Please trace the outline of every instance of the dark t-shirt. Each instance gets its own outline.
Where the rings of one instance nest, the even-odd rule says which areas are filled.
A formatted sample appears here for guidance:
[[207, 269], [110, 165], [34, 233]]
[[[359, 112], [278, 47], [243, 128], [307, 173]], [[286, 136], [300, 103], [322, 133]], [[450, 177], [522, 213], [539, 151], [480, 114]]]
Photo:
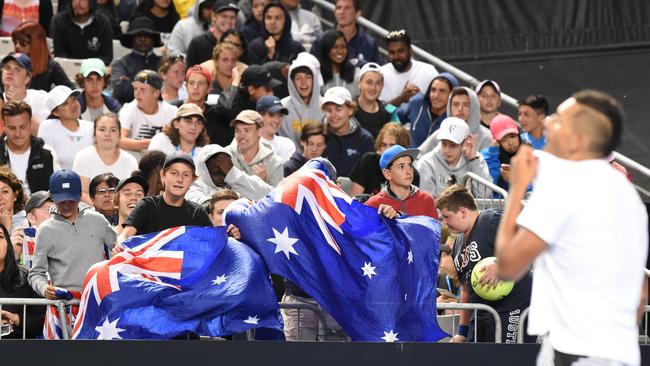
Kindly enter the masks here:
[[134, 209], [126, 220], [123, 226], [132, 226], [136, 228], [139, 235], [164, 230], [173, 227], [186, 225], [195, 226], [212, 226], [209, 216], [201, 206], [195, 203], [184, 200], [182, 207], [171, 206], [165, 203], [161, 194], [157, 196], [146, 197], [141, 200]]
[[[480, 298], [473, 290], [471, 284], [471, 274], [474, 267], [481, 259], [494, 256], [496, 235], [500, 220], [502, 215], [500, 211], [490, 209], [481, 211], [466, 242], [463, 234], [457, 235], [454, 245], [453, 252], [454, 263], [461, 283], [468, 287], [470, 295], [469, 302], [486, 304], [492, 307], [498, 312], [509, 311], [515, 309], [523, 309], [529, 306], [530, 300], [532, 284], [532, 277], [529, 271], [522, 279], [517, 282], [509, 295], [498, 301], [490, 301]], [[485, 312], [478, 312], [481, 314]]]
[[391, 121], [391, 114], [384, 108], [380, 105], [380, 107], [376, 113], [370, 113], [365, 111], [361, 108], [357, 108], [354, 117], [360, 122], [361, 126], [370, 132], [374, 139], [376, 138], [383, 125]]

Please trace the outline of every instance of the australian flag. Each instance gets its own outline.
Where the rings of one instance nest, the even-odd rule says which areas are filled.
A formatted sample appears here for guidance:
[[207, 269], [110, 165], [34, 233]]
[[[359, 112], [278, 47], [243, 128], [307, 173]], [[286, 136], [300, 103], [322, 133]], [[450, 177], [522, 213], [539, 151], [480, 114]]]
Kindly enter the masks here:
[[201, 335], [218, 336], [232, 334], [259, 327], [282, 331], [282, 321], [278, 305], [267, 270], [259, 256], [246, 246], [228, 238], [224, 228], [175, 227], [161, 232], [134, 237], [123, 243], [127, 249], [109, 260], [98, 263], [88, 271], [83, 285], [80, 308], [73, 331], [73, 339], [167, 339], [192, 332]]
[[321, 161], [311, 160], [297, 172], [286, 178], [271, 193], [253, 206], [242, 199], [231, 205], [225, 213], [225, 221], [238, 227], [241, 232], [242, 240], [262, 256], [270, 270], [292, 281], [309, 294], [333, 316], [351, 338], [358, 341], [437, 341], [447, 336], [438, 326], [436, 316], [436, 290], [440, 233], [440, 223], [428, 217], [411, 217], [389, 220], [379, 216], [376, 210], [352, 200], [326, 175], [327, 169]]

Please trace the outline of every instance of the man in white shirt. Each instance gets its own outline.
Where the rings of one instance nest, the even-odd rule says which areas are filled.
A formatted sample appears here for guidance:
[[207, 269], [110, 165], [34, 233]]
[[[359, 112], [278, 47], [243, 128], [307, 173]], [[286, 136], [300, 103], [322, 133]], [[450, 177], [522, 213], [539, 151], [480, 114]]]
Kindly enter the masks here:
[[289, 160], [296, 150], [296, 146], [292, 140], [286, 137], [276, 135], [280, 129], [282, 123], [283, 117], [288, 114], [288, 109], [283, 106], [279, 98], [272, 95], [260, 97], [256, 104], [256, 111], [262, 115], [263, 119], [263, 125], [260, 131], [261, 141], [272, 146], [275, 154], [281, 158], [283, 163]]
[[[648, 250], [647, 214], [638, 194], [625, 176], [612, 167], [605, 158], [620, 144], [623, 127], [623, 112], [618, 101], [600, 91], [586, 90], [575, 94], [557, 107], [557, 113], [546, 120], [547, 144], [544, 150], [534, 150], [529, 146], [522, 146], [511, 162], [510, 196], [497, 233], [496, 249], [499, 277], [514, 279], [527, 272], [534, 260], [533, 285], [528, 330], [530, 334], [542, 335], [544, 339], [537, 361], [537, 365], [639, 365], [638, 323], [647, 299], [647, 279], [644, 271]], [[522, 201], [531, 182], [534, 188], [524, 208]]]
[[305, 50], [309, 51], [316, 37], [323, 32], [321, 22], [317, 15], [310, 11], [302, 8], [300, 4], [301, 0], [281, 0], [280, 2], [286, 6], [289, 11], [291, 19], [291, 35], [294, 40], [302, 44]]
[[4, 90], [3, 98], [5, 103], [11, 101], [24, 101], [31, 106], [32, 119], [35, 123], [32, 126], [32, 134], [36, 134], [38, 130], [38, 123], [46, 119], [50, 112], [46, 104], [47, 96], [47, 92], [41, 90], [27, 89], [31, 81], [32, 71], [32, 63], [30, 57], [21, 53], [13, 53], [6, 56], [2, 61], [2, 83]]
[[428, 87], [430, 83], [438, 74], [436, 68], [432, 65], [412, 59], [411, 39], [405, 30], [389, 32], [385, 39], [387, 46], [389, 62], [382, 66], [382, 73], [384, 76], [384, 87], [379, 99], [390, 103], [396, 106], [408, 101], [411, 97], [420, 92], [424, 92]]

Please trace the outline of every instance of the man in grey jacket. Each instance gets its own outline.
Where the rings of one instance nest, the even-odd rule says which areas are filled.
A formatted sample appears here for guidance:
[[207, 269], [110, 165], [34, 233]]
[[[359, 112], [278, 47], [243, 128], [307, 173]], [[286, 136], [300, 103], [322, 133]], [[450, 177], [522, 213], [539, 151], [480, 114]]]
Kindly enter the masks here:
[[188, 46], [193, 38], [209, 30], [212, 18], [212, 7], [214, 6], [215, 0], [197, 0], [194, 6], [192, 15], [177, 22], [172, 31], [170, 39], [167, 46], [169, 54], [186, 54]]
[[[36, 293], [48, 299], [58, 299], [56, 289], [60, 288], [70, 291], [73, 295], [81, 290], [82, 284], [87, 271], [92, 265], [105, 259], [109, 251], [115, 244], [116, 234], [105, 217], [84, 204], [79, 203], [81, 196], [81, 181], [78, 174], [70, 170], [61, 170], [53, 173], [49, 181], [49, 188], [55, 205], [51, 218], [42, 223], [37, 230], [33, 265], [30, 271], [28, 279], [30, 284]], [[50, 278], [48, 282], [48, 273]]]

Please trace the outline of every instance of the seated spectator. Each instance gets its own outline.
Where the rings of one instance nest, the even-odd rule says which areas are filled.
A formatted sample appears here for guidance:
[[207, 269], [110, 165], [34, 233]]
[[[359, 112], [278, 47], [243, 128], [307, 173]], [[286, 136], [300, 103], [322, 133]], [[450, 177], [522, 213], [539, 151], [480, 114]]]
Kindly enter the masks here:
[[240, 198], [237, 193], [228, 188], [224, 188], [214, 193], [211, 198], [209, 202], [209, 210], [208, 208], [209, 215], [214, 226], [225, 226], [223, 222], [223, 214], [226, 207], [231, 203]]
[[285, 162], [283, 168], [285, 178], [296, 171], [308, 161], [315, 158], [322, 157], [327, 145], [328, 136], [325, 133], [325, 129], [323, 123], [311, 121], [306, 123], [303, 127], [301, 132], [300, 141], [301, 149], [295, 151], [289, 160], [290, 161]]
[[94, 121], [99, 116], [105, 113], [118, 113], [122, 106], [118, 101], [106, 93], [105, 90], [109, 85], [110, 77], [104, 64], [100, 59], [92, 58], [83, 61], [80, 68], [80, 72], [75, 77], [75, 81], [82, 90], [78, 98], [80, 104], [82, 120]]
[[248, 56], [248, 44], [243, 36], [240, 31], [234, 28], [223, 33], [219, 39], [219, 43], [229, 43], [236, 47], [237, 53], [237, 65], [241, 75], [250, 62]]
[[275, 1], [271, 1], [265, 5], [263, 13], [263, 37], [257, 38], [250, 43], [248, 52], [251, 64], [255, 64], [260, 65], [270, 61], [280, 61], [290, 63], [301, 52], [305, 51], [302, 45], [291, 38], [291, 19], [288, 11], [285, 6], [280, 3]]
[[38, 137], [42, 138], [46, 144], [52, 147], [55, 151], [62, 169], [72, 169], [76, 154], [85, 147], [93, 145], [93, 122], [80, 119], [81, 115], [79, 102], [77, 98], [80, 93], [78, 90], [72, 90], [65, 86], [61, 85], [55, 87], [48, 93], [47, 100], [47, 105], [51, 112], [50, 118], [40, 124], [38, 132]]
[[161, 36], [163, 43], [166, 43], [170, 38], [173, 28], [180, 19], [180, 17], [172, 0], [143, 0], [134, 13], [133, 18], [142, 17], [148, 17], [155, 25], [155, 29]]
[[135, 97], [135, 100], [124, 105], [119, 114], [119, 118], [122, 123], [120, 147], [130, 151], [137, 156], [143, 151], [148, 149], [152, 137], [163, 128], [162, 127], [174, 118], [178, 108], [160, 100], [162, 86], [163, 82], [158, 73], [151, 70], [143, 70], [135, 75], [133, 84]]
[[373, 139], [369, 132], [360, 126], [359, 122], [353, 117], [356, 107], [348, 90], [342, 87], [335, 87], [327, 90], [323, 98], [321, 107], [325, 113], [326, 132], [328, 135], [328, 143], [324, 155], [335, 167], [340, 177], [348, 177], [363, 154], [373, 149]]
[[191, 41], [187, 49], [186, 65], [189, 67], [199, 64], [212, 58], [213, 51], [223, 33], [236, 27], [236, 22], [239, 8], [228, 0], [217, 0], [214, 4], [212, 12], [212, 23], [208, 30], [204, 33], [194, 37]]
[[241, 32], [246, 40], [246, 43], [250, 43], [255, 39], [263, 36], [263, 12], [265, 5], [271, 0], [251, 0], [251, 14], [247, 19], [245, 23], [241, 28]]
[[[472, 172], [492, 182], [492, 180], [483, 157], [476, 150], [476, 137], [470, 133], [469, 127], [465, 121], [457, 117], [448, 117], [443, 121], [439, 131], [439, 145], [432, 151], [423, 155], [416, 166], [421, 175], [420, 182], [420, 188], [436, 197], [449, 186], [460, 182], [466, 172]], [[486, 192], [480, 199], [489, 196]]]
[[400, 30], [389, 32], [385, 39], [387, 45], [388, 55], [388, 63], [382, 66], [382, 72], [384, 76], [384, 88], [379, 98], [396, 106], [399, 106], [407, 101], [416, 94], [423, 91], [429, 86], [432, 79], [437, 76], [438, 72], [434, 66], [423, 62], [412, 59], [411, 39], [405, 30]]
[[185, 81], [187, 93], [187, 98], [183, 101], [177, 101], [174, 105], [179, 106], [186, 103], [192, 103], [197, 105], [204, 113], [208, 112], [208, 102], [207, 100], [210, 89], [210, 85], [212, 80], [210, 73], [206, 69], [199, 65], [194, 65], [187, 70], [185, 77]]
[[5, 0], [0, 5], [0, 33], [0, 37], [9, 37], [18, 25], [22, 22], [31, 22], [39, 24], [43, 30], [50, 30], [50, 24], [53, 14], [53, 9], [51, 0], [41, 0], [28, 2], [24, 3], [19, 1]]
[[347, 45], [343, 33], [337, 30], [330, 30], [322, 34], [321, 41], [320, 52], [317, 56], [321, 63], [321, 71], [324, 82], [323, 90], [327, 90], [332, 87], [343, 87], [349, 90], [351, 95], [356, 96], [359, 94], [359, 88], [360, 70], [352, 65], [347, 57]]
[[124, 224], [128, 216], [133, 210], [140, 200], [145, 197], [145, 194], [148, 190], [148, 183], [141, 175], [135, 174], [127, 178], [120, 180], [116, 187], [116, 191], [113, 204], [117, 209], [118, 219], [117, 223], [113, 228], [118, 235], [122, 232]]
[[209, 30], [212, 17], [212, 10], [215, 0], [197, 0], [194, 5], [191, 15], [177, 22], [172, 31], [167, 46], [169, 54], [179, 54], [186, 55], [189, 45], [193, 38]]
[[116, 189], [119, 179], [114, 175], [110, 173], [104, 173], [94, 177], [90, 182], [88, 188], [92, 205], [96, 211], [102, 214], [112, 226], [116, 225], [118, 221], [117, 207], [114, 204]]
[[28, 103], [20, 101], [7, 102], [2, 108], [1, 112], [5, 137], [0, 140], [0, 165], [7, 165], [22, 183], [24, 192], [29, 193], [48, 189], [50, 176], [55, 171], [60, 169], [58, 160], [51, 147], [45, 146], [43, 139], [30, 135], [31, 125], [31, 109]]
[[320, 92], [322, 84], [321, 81], [322, 77], [319, 70], [315, 65], [316, 59], [310, 55], [303, 53], [302, 55], [308, 55], [300, 57], [293, 62], [289, 69], [288, 87], [289, 95], [282, 100], [282, 104], [287, 108], [288, 114], [283, 119], [282, 125], [280, 129], [280, 135], [291, 139], [297, 145], [300, 143], [301, 131], [304, 125], [308, 123], [321, 123], [324, 115], [321, 109], [322, 99]]
[[499, 84], [492, 80], [486, 79], [476, 86], [475, 91], [479, 100], [480, 108], [481, 124], [489, 129], [493, 118], [500, 114], [498, 110], [501, 105], [501, 94]]
[[449, 98], [452, 90], [458, 86], [458, 81], [451, 73], [443, 72], [433, 79], [424, 93], [419, 93], [412, 97], [408, 102], [401, 105], [397, 112], [399, 119], [405, 123], [410, 123], [410, 131], [412, 142], [412, 147], [418, 147], [431, 135], [439, 128], [441, 123], [447, 116], [446, 112]]
[[301, 0], [280, 0], [282, 4], [286, 7], [289, 12], [291, 20], [291, 34], [293, 39], [301, 44], [305, 50], [309, 51], [316, 37], [323, 31], [321, 22], [317, 15], [310, 11], [306, 10], [301, 7]]
[[213, 59], [203, 62], [200, 66], [206, 69], [210, 74], [212, 80], [210, 93], [215, 94], [219, 94], [228, 89], [238, 86], [239, 77], [238, 72], [237, 49], [232, 44], [223, 42], [214, 47]]
[[375, 139], [379, 132], [386, 123], [395, 122], [399, 123], [400, 119], [397, 115], [397, 107], [379, 100], [379, 96], [383, 88], [383, 77], [380, 66], [372, 62], [368, 62], [362, 67], [359, 75], [359, 95], [356, 99], [356, 103], [358, 104], [358, 108], [355, 113], [355, 117], [361, 124], [361, 126], [368, 130]]
[[438, 214], [433, 197], [428, 193], [421, 190], [413, 184], [414, 174], [413, 162], [420, 152], [416, 149], [407, 149], [400, 145], [394, 145], [383, 152], [379, 162], [380, 167], [387, 184], [379, 193], [372, 196], [365, 204], [372, 207], [378, 208], [382, 205], [389, 205], [396, 211], [403, 215], [423, 215], [438, 219]]
[[263, 125], [263, 119], [261, 115], [253, 110], [244, 110], [238, 114], [236, 118], [229, 125], [235, 129], [235, 137], [232, 142], [226, 149], [232, 158], [234, 166], [243, 171], [249, 175], [256, 175], [270, 185], [275, 186], [282, 180], [283, 176], [282, 166], [283, 166], [281, 158], [275, 154], [273, 148], [265, 144], [260, 141], [260, 130]]
[[271, 95], [261, 97], [257, 102], [256, 107], [256, 111], [262, 115], [263, 119], [263, 126], [260, 130], [261, 141], [268, 144], [273, 147], [274, 153], [278, 155], [284, 164], [293, 155], [296, 150], [296, 146], [294, 145], [293, 141], [285, 137], [277, 136], [279, 130], [282, 123], [283, 116], [287, 116], [288, 110], [282, 104], [279, 98]]
[[183, 56], [177, 55], [169, 55], [162, 58], [158, 71], [163, 81], [163, 86], [161, 92], [163, 101], [170, 103], [184, 100], [187, 96], [187, 92], [183, 84], [186, 70]]
[[38, 130], [39, 123], [47, 118], [50, 112], [46, 104], [47, 98], [47, 92], [35, 89], [27, 89], [31, 82], [32, 68], [31, 59], [27, 55], [20, 53], [12, 53], [3, 58], [2, 63], [2, 70], [3, 98], [4, 103], [14, 101], [18, 102], [23, 101], [31, 106], [32, 116], [33, 123], [31, 133], [35, 134]]
[[[21, 181], [7, 168], [0, 168], [0, 224], [3, 224], [9, 231], [12, 236], [15, 232], [29, 226], [24, 208], [24, 204], [26, 200]], [[22, 252], [21, 248], [13, 248], [19, 256]], [[22, 242], [17, 242], [16, 245], [22, 244]]]
[[48, 191], [38, 191], [31, 194], [31, 195], [25, 204], [25, 210], [30, 227], [36, 228], [43, 222], [51, 217], [50, 211], [50, 207], [53, 206], [53, 201]]
[[148, 148], [150, 150], [159, 150], [163, 152], [167, 155], [177, 152], [182, 152], [189, 155], [193, 158], [196, 156], [203, 146], [209, 143], [209, 139], [205, 128], [206, 120], [200, 107], [195, 104], [188, 103], [180, 106], [176, 113], [174, 119], [164, 126], [161, 132], [158, 133], [152, 138]]
[[122, 104], [133, 101], [134, 93], [133, 83], [135, 76], [143, 69], [158, 70], [162, 58], [153, 52], [153, 48], [162, 46], [160, 34], [155, 31], [155, 27], [153, 23], [149, 18], [141, 17], [132, 20], [129, 25], [129, 30], [121, 36], [120, 42], [123, 46], [132, 50], [130, 53], [115, 61], [112, 66], [111, 84], [113, 89], [113, 96]]
[[531, 95], [519, 101], [518, 114], [519, 122], [523, 131], [521, 137], [523, 142], [529, 144], [535, 149], [543, 149], [546, 144], [546, 133], [544, 125], [544, 121], [547, 115], [548, 115], [549, 107], [547, 100], [543, 96], [535, 94], [536, 95]]
[[160, 176], [160, 172], [162, 169], [166, 156], [163, 152], [155, 150], [148, 151], [143, 154], [139, 162], [138, 167], [142, 176], [146, 179], [148, 185], [148, 189], [145, 193], [145, 196], [154, 196], [159, 194], [163, 191], [162, 180]]
[[521, 140], [518, 127], [515, 121], [511, 117], [501, 114], [492, 119], [490, 127], [493, 139], [492, 145], [480, 151], [487, 164], [493, 182], [507, 191], [509, 186], [510, 174], [510, 160], [516, 154], [521, 144]]
[[[117, 9], [115, 5], [115, 0], [97, 0], [97, 6], [96, 10], [97, 14], [100, 14], [107, 18], [112, 28], [113, 34], [113, 40], [119, 40], [123, 32], [121, 28], [120, 23], [119, 17]], [[123, 1], [117, 1], [120, 3]]]
[[100, 58], [106, 65], [110, 64], [113, 58], [113, 47], [112, 42], [113, 34], [111, 25], [108, 19], [101, 14], [96, 12], [94, 0], [79, 0], [73, 2], [64, 10], [53, 17], [50, 27], [50, 34], [53, 41], [54, 53], [55, 57], [61, 57], [75, 59]]
[[71, 88], [74, 86], [61, 66], [51, 57], [47, 43], [45, 30], [36, 22], [27, 21], [21, 23], [15, 28], [11, 34], [15, 52], [24, 54], [30, 57], [32, 64], [32, 77], [30, 85], [31, 89], [38, 89], [48, 91], [54, 86], [59, 85], [65, 85]]
[[89, 192], [89, 183], [92, 178], [108, 172], [114, 174], [118, 180], [126, 178], [130, 176], [132, 171], [136, 170], [138, 166], [137, 160], [125, 150], [120, 149], [120, 132], [121, 126], [118, 117], [113, 112], [101, 115], [95, 119], [93, 131], [94, 144], [80, 150], [74, 158], [73, 169], [80, 177], [82, 183], [83, 201], [90, 202], [87, 196]]

